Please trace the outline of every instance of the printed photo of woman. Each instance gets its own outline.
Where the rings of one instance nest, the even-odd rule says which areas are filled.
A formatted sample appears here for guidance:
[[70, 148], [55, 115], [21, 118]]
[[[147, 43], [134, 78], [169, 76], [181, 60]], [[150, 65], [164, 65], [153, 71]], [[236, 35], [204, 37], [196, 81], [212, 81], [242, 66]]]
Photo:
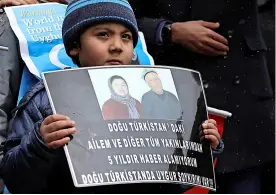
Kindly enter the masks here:
[[122, 119], [137, 119], [142, 118], [142, 107], [140, 102], [134, 98], [129, 94], [129, 89], [128, 85], [126, 81], [123, 77], [116, 75], [114, 75], [108, 79], [108, 85], [111, 95], [110, 99], [109, 99], [103, 104], [102, 109], [102, 113], [105, 120]]

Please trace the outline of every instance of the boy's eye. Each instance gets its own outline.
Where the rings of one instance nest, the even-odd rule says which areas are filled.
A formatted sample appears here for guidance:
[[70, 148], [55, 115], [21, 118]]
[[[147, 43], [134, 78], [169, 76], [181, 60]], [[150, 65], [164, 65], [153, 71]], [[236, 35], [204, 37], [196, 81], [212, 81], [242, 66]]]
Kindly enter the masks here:
[[129, 34], [123, 34], [122, 37], [123, 39], [127, 39], [132, 40], [132, 36]]
[[107, 32], [100, 32], [96, 34], [98, 35], [96, 36], [104, 37], [108, 37], [108, 36]]

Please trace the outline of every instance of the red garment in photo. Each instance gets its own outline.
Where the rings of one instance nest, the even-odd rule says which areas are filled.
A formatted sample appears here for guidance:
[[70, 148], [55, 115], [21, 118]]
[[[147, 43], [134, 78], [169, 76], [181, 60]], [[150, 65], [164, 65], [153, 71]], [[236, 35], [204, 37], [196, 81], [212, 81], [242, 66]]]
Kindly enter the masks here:
[[[124, 104], [119, 102], [112, 99], [109, 99], [103, 104], [102, 111], [103, 116], [105, 120], [122, 119], [129, 119], [129, 114], [128, 110], [127, 105]], [[142, 108], [141, 104], [137, 99], [136, 102], [136, 108], [141, 118], [142, 116]]]

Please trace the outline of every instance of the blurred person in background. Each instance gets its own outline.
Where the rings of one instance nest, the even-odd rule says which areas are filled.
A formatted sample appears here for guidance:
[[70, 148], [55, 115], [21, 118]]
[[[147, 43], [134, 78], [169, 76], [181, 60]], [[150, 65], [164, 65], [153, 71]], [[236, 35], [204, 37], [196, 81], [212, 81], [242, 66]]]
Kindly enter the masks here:
[[[274, 99], [275, 97], [275, 0], [258, 0], [260, 22], [261, 26], [262, 34], [263, 32], [265, 42], [267, 46], [266, 58], [268, 67], [269, 74], [271, 79], [271, 84], [273, 89], [274, 95]], [[261, 178], [261, 193], [264, 194], [274, 194], [275, 192], [275, 161], [273, 161], [273, 162], [265, 164], [262, 167]]]
[[[23, 68], [25, 64], [21, 58], [20, 54], [18, 41], [11, 27], [7, 16], [4, 10], [4, 7], [25, 5], [29, 5], [38, 3], [51, 2], [57, 2], [67, 4], [66, 0], [50, 0], [48, 1], [42, 0], [39, 2], [36, 0], [0, 0], [0, 63], [0, 143], [2, 143], [0, 147], [0, 161], [2, 158], [2, 151], [4, 142], [7, 136], [7, 130], [8, 124], [11, 118], [11, 110], [16, 106]], [[0, 179], [0, 192], [4, 191], [3, 190], [3, 183]]]
[[[144, 34], [149, 52], [153, 57], [156, 63], [193, 69], [199, 71], [202, 77], [208, 106], [232, 112], [233, 116], [225, 122], [223, 138], [226, 147], [223, 154], [218, 159], [216, 169], [217, 193], [260, 193], [260, 173], [261, 165], [271, 162], [275, 159], [274, 106], [273, 92], [265, 56], [266, 46], [261, 30], [259, 21], [257, 0], [236, 0], [232, 1], [212, 0], [201, 1], [197, 0], [153, 0], [149, 1], [143, 0], [129, 0], [133, 8], [138, 21], [139, 28]], [[155, 7], [149, 10], [148, 7]]]

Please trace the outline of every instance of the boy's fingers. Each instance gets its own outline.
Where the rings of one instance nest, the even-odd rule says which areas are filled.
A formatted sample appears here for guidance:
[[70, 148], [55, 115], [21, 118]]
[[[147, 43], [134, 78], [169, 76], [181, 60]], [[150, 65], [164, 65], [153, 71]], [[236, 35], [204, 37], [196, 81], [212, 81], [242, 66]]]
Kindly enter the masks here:
[[218, 133], [219, 132], [213, 129], [204, 129], [203, 131], [204, 135], [211, 135], [215, 136], [219, 141], [220, 139], [220, 134]]
[[209, 119], [204, 122], [206, 123], [211, 123], [215, 125], [216, 127], [217, 125], [217, 124], [216, 120], [212, 119]]
[[70, 140], [70, 138], [69, 137], [65, 137], [65, 138], [55, 141], [52, 142], [48, 144], [48, 147], [55, 149], [59, 148], [63, 146], [69, 142]]
[[216, 136], [212, 135], [205, 135], [204, 138], [210, 141], [212, 146], [214, 146], [215, 145], [216, 147], [219, 143], [219, 141]]
[[217, 131], [217, 128], [215, 124], [211, 123], [203, 123], [202, 125], [203, 129], [216, 129]]
[[68, 129], [64, 129], [57, 131], [51, 133], [46, 136], [44, 141], [47, 143], [53, 142], [54, 141], [59, 140], [65, 137], [75, 133], [76, 131], [76, 129], [74, 128], [70, 128]]
[[45, 118], [45, 119], [42, 124], [45, 125], [47, 125], [54, 122], [62, 120], [69, 120], [69, 117], [63, 115], [55, 114], [56, 115], [51, 115]]
[[212, 119], [208, 119], [208, 122], [213, 123], [216, 127], [217, 125], [217, 124], [216, 120]]
[[64, 129], [70, 128], [75, 126], [75, 122], [71, 120], [59, 120], [61, 121], [57, 121], [50, 124], [45, 127], [46, 130], [44, 130], [48, 133], [50, 133]]

